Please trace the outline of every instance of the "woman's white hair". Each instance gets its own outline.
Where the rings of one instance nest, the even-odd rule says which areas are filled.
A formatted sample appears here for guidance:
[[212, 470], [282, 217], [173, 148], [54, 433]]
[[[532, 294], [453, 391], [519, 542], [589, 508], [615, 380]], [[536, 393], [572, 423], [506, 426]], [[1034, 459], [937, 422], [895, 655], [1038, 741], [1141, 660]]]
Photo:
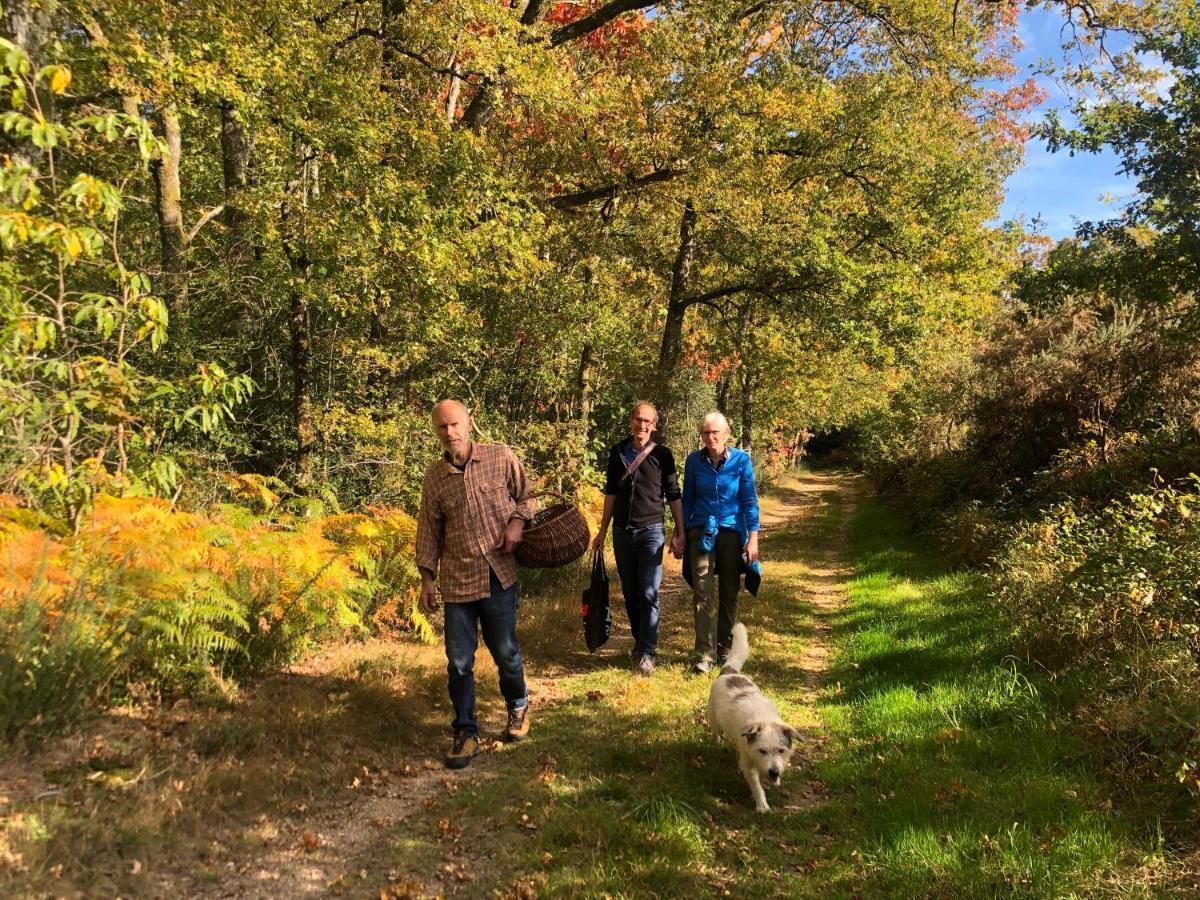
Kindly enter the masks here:
[[730, 425], [725, 415], [718, 411], [713, 411], [706, 414], [702, 419], [700, 425], [700, 431], [702, 432], [706, 426], [716, 423], [727, 433], [730, 432]]

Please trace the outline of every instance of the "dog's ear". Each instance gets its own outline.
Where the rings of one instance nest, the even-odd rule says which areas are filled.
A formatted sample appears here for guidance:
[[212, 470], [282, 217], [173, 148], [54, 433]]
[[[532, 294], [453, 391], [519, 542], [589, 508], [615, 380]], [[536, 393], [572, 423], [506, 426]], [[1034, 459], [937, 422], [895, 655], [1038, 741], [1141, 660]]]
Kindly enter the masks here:
[[789, 725], [783, 725], [783, 733], [788, 741], [789, 747], [802, 740], [802, 735], [798, 730]]
[[745, 726], [740, 733], [747, 739], [748, 743], [754, 743], [762, 729], [762, 725], [757, 723]]

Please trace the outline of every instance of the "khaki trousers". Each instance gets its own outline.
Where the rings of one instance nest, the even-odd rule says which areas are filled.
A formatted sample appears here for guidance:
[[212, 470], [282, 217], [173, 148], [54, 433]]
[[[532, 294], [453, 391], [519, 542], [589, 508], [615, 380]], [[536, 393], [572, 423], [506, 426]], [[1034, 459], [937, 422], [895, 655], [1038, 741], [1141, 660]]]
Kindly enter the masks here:
[[740, 534], [732, 529], [719, 529], [713, 550], [706, 554], [697, 546], [704, 529], [688, 529], [689, 548], [694, 596], [695, 622], [695, 652], [698, 659], [713, 662], [724, 659], [730, 647], [732, 629], [737, 620], [737, 611], [741, 577], [739, 572], [742, 549]]

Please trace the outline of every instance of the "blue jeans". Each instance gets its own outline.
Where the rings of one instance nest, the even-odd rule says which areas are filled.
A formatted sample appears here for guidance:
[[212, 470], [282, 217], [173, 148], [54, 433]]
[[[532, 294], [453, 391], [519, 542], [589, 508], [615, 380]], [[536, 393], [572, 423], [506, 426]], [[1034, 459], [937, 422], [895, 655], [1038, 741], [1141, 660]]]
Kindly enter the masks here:
[[642, 656], [655, 657], [659, 627], [659, 587], [661, 582], [664, 545], [664, 529], [662, 523], [638, 528], [616, 527], [613, 532], [613, 549], [634, 642], [633, 655], [635, 659]]
[[478, 726], [475, 715], [475, 682], [473, 670], [479, 630], [498, 668], [501, 692], [510, 711], [526, 707], [527, 694], [523, 671], [523, 659], [516, 635], [517, 585], [503, 589], [495, 574], [489, 570], [490, 596], [476, 601], [445, 603], [445, 648], [448, 661], [449, 693], [455, 711], [454, 728], [478, 735]]

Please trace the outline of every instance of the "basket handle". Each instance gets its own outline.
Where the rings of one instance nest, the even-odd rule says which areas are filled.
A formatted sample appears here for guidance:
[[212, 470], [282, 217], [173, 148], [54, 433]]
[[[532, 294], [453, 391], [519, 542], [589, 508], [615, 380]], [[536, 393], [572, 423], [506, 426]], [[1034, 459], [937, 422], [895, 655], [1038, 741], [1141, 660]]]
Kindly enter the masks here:
[[547, 490], [543, 491], [533, 492], [527, 495], [526, 499], [536, 499], [540, 497], [549, 496], [555, 497], [564, 503], [570, 503], [561, 493], [554, 491]]

